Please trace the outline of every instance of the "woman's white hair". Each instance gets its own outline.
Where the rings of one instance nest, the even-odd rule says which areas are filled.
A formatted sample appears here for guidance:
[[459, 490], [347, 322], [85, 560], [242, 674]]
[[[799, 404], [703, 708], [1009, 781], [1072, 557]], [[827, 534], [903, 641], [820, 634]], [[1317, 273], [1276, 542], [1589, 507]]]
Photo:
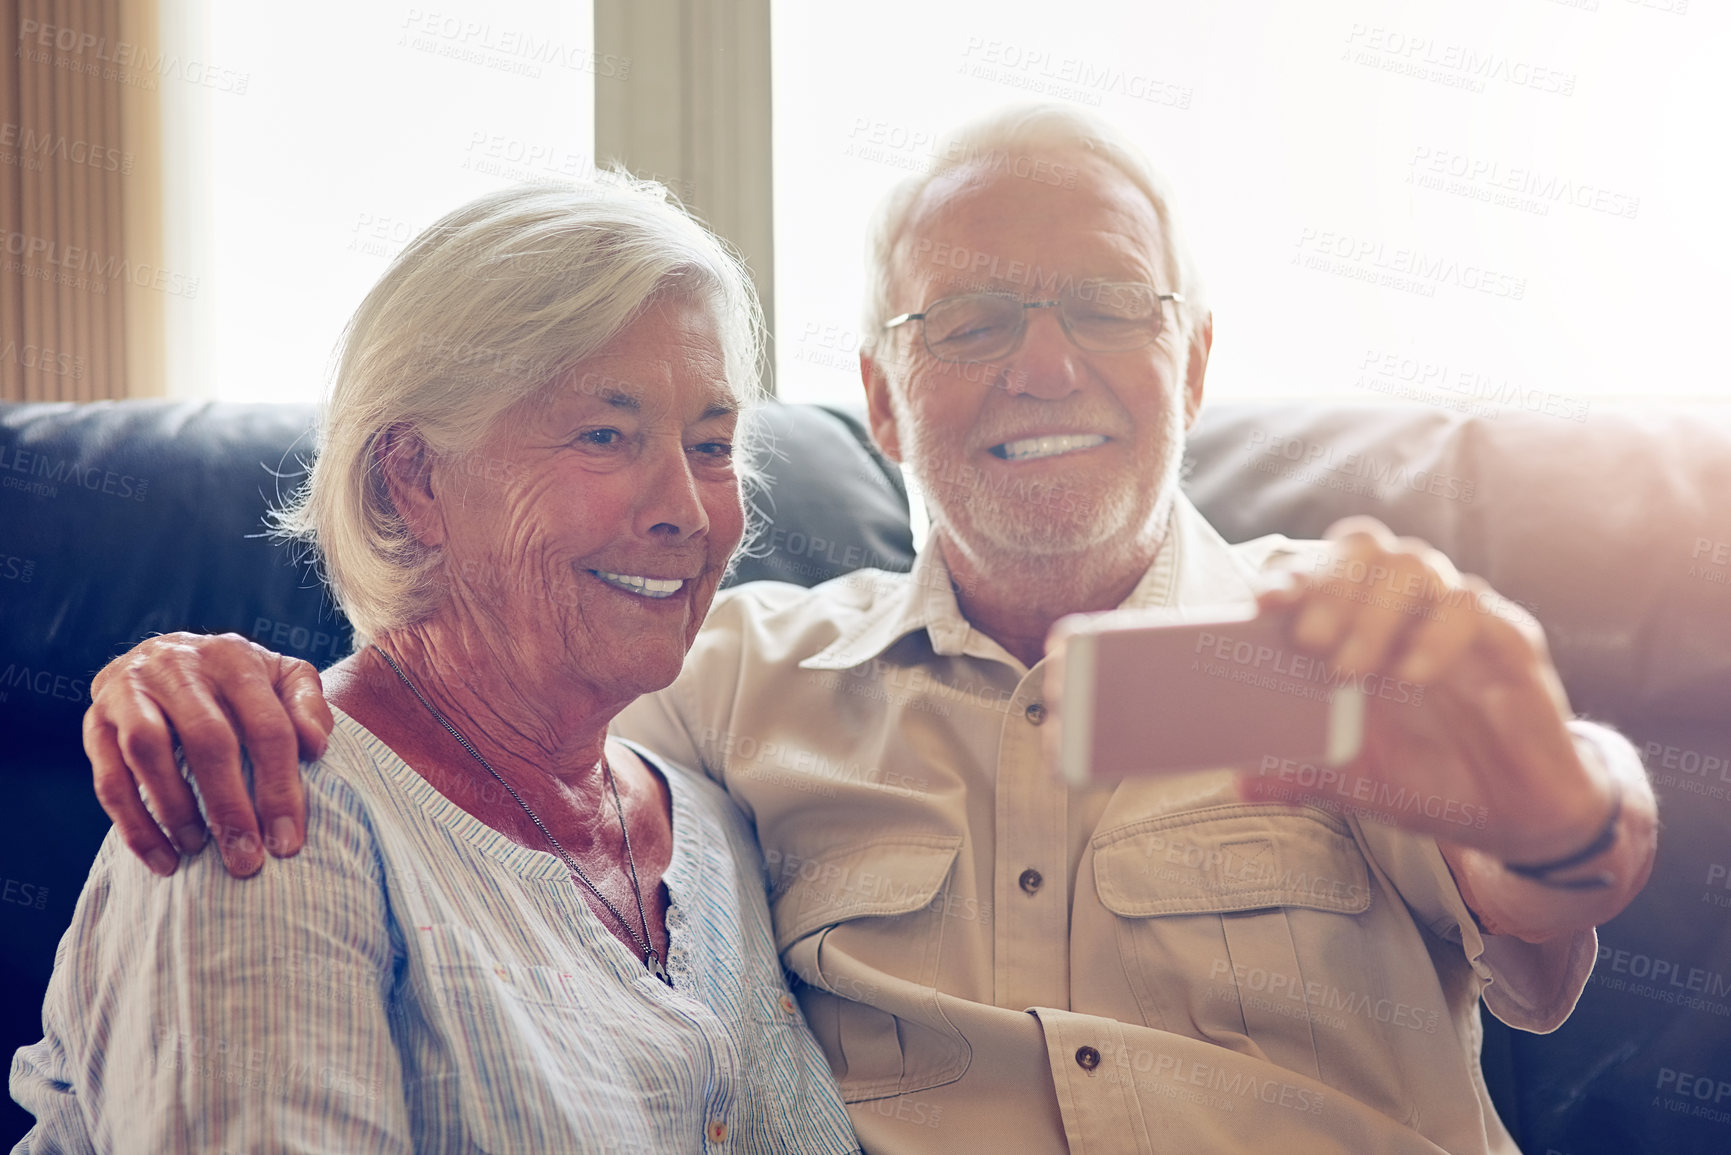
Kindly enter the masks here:
[[894, 297], [897, 281], [904, 271], [906, 232], [912, 211], [927, 187], [935, 180], [964, 168], [1021, 173], [1031, 158], [1052, 159], [1077, 151], [1098, 155], [1122, 172], [1150, 201], [1159, 221], [1167, 284], [1158, 288], [1181, 293], [1186, 301], [1179, 314], [1187, 332], [1207, 314], [1203, 283], [1179, 229], [1169, 186], [1130, 137], [1099, 117], [1064, 104], [1034, 104], [1008, 107], [961, 126], [945, 138], [931, 167], [897, 184], [879, 206], [867, 239], [867, 292], [861, 348], [869, 356], [885, 337], [884, 322], [908, 308], [918, 309], [929, 302], [897, 302]]
[[[573, 370], [632, 322], [652, 299], [691, 298], [713, 306], [731, 385], [743, 407], [758, 400], [763, 324], [756, 293], [740, 258], [678, 205], [663, 186], [615, 171], [575, 185], [517, 187], [484, 195], [433, 223], [397, 256], [358, 308], [343, 334], [332, 384], [321, 412], [317, 453], [308, 481], [272, 519], [280, 535], [311, 541], [336, 600], [354, 626], [358, 643], [425, 617], [444, 598], [440, 552], [420, 544], [394, 506], [375, 456], [387, 431], [411, 431], [436, 457], [468, 454], [512, 407], [570, 381]], [[743, 471], [752, 456], [742, 443], [735, 454]]]

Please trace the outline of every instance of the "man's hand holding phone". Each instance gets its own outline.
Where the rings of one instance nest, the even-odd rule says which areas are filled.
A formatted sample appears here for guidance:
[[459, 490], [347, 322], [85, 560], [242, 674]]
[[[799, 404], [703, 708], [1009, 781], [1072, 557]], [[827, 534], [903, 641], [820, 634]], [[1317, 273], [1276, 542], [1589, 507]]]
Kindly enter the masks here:
[[[1116, 652], [1116, 666], [1101, 665], [1108, 633], [1088, 638], [1087, 622], [1060, 624], [1053, 643], [1084, 637], [1092, 649], [1091, 671], [1079, 671], [1072, 655], [1054, 654], [1060, 724], [1054, 740], [1058, 761], [1093, 779], [1226, 766], [1241, 771], [1241, 794], [1247, 801], [1312, 805], [1380, 820], [1484, 852], [1503, 863], [1543, 863], [1567, 857], [1589, 842], [1627, 791], [1597, 759], [1583, 759], [1567, 724], [1573, 716], [1536, 620], [1475, 577], [1461, 575], [1443, 554], [1413, 539], [1397, 539], [1377, 521], [1354, 517], [1331, 528], [1326, 549], [1278, 572], [1259, 596], [1254, 620], [1174, 623], [1161, 641], [1145, 628], [1142, 649], [1153, 660], [1136, 679], [1123, 667], [1131, 647]], [[1066, 727], [1088, 707], [1074, 698], [1078, 687], [1093, 695], [1095, 727], [1107, 719], [1096, 704], [1111, 699], [1118, 732], [1096, 729], [1086, 750]], [[1126, 752], [1149, 744], [1157, 726], [1169, 731], [1173, 757], [1126, 757]], [[1229, 707], [1206, 706], [1210, 694]]]

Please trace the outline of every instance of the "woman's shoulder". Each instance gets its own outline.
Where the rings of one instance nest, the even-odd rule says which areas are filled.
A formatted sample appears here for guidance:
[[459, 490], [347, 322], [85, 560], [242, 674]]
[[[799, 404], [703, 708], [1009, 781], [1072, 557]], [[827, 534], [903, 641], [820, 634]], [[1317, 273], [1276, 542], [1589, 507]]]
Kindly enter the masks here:
[[[322, 757], [300, 765], [306, 808], [306, 843], [294, 859], [307, 858], [309, 866], [323, 855], [307, 855], [316, 834], [320, 842], [340, 847], [339, 858], [367, 860], [377, 857], [378, 825], [389, 820], [390, 775], [385, 756], [389, 753], [372, 734], [352, 718], [333, 708], [335, 724]], [[254, 787], [254, 767], [243, 756], [243, 774], [250, 794]]]
[[398, 761], [388, 748], [362, 724], [336, 707], [332, 707], [334, 724], [324, 753], [318, 760], [301, 764], [302, 774], [307, 787], [310, 805], [315, 788], [325, 802], [335, 803], [345, 809], [366, 808], [389, 790], [392, 762]]

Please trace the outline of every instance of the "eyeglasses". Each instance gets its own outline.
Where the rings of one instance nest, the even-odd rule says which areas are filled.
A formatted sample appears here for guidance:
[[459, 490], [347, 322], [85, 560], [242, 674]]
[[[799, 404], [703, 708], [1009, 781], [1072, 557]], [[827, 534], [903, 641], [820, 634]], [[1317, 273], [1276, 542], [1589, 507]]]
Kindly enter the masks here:
[[1062, 328], [1072, 342], [1082, 349], [1097, 352], [1118, 352], [1143, 347], [1156, 341], [1162, 326], [1162, 301], [1184, 303], [1181, 293], [1158, 293], [1152, 286], [1136, 283], [1099, 283], [1055, 300], [1025, 301], [1010, 293], [983, 292], [947, 297], [932, 303], [923, 312], [902, 314], [884, 323], [891, 330], [911, 321], [921, 321], [925, 346], [936, 359], [961, 363], [992, 361], [1012, 354], [1020, 345], [1027, 329], [1027, 309], [1056, 308]]

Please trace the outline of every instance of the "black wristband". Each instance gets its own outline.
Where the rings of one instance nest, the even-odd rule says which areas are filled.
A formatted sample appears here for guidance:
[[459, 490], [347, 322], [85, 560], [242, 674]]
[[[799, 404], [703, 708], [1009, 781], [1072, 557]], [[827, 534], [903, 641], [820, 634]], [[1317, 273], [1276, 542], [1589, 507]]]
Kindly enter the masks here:
[[1615, 877], [1607, 872], [1563, 881], [1550, 876], [1584, 864], [1610, 850], [1617, 840], [1623, 800], [1623, 788], [1620, 780], [1612, 778], [1613, 803], [1609, 817], [1596, 837], [1583, 849], [1565, 857], [1541, 864], [1525, 864], [1503, 863], [1509, 872], [1536, 883], [1557, 889], [1574, 890], [1607, 889], [1615, 884]]

